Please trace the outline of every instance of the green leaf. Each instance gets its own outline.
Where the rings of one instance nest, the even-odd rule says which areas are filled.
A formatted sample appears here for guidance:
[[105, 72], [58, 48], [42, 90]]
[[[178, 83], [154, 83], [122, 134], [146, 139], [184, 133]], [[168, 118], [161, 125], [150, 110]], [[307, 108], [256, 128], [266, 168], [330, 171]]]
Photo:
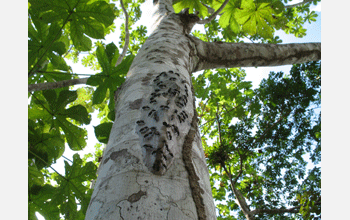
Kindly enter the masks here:
[[57, 21], [64, 20], [69, 16], [69, 12], [71, 8], [70, 6], [66, 4], [66, 1], [54, 0], [47, 1], [35, 0], [31, 0], [27, 1], [29, 2], [33, 11], [40, 15], [40, 19], [47, 23], [51, 23]]
[[49, 58], [52, 64], [54, 69], [66, 71], [70, 70], [69, 69], [68, 65], [67, 65], [65, 60], [64, 59], [64, 58], [58, 55], [52, 54], [54, 53], [49, 53]]
[[54, 51], [56, 52], [61, 56], [66, 53], [68, 48], [67, 49], [66, 44], [62, 41], [57, 41], [55, 42], [54, 42], [51, 48], [53, 52]]
[[57, 132], [56, 128], [51, 128], [49, 124], [37, 123], [33, 120], [28, 120], [28, 146], [29, 144], [28, 153], [28, 159], [34, 159], [35, 165], [39, 170], [44, 167], [48, 167], [58, 159], [63, 154], [65, 147], [65, 143], [63, 139], [61, 133]]
[[106, 122], [108, 123], [103, 123], [95, 127], [94, 128], [96, 137], [99, 142], [107, 144], [109, 137], [113, 124], [112, 122]]
[[95, 90], [94, 94], [93, 92], [93, 97], [92, 101], [93, 105], [100, 104], [103, 102], [106, 96], [107, 91], [108, 87], [108, 85], [109, 84], [105, 83], [101, 85]]
[[28, 175], [28, 180], [29, 188], [33, 186], [34, 185], [43, 185], [44, 183], [44, 177], [42, 173], [38, 170], [34, 163], [31, 163], [33, 162], [29, 160]]
[[77, 97], [77, 92], [75, 91], [64, 90], [62, 91], [61, 91], [57, 100], [57, 108], [59, 108], [64, 109], [67, 104], [75, 100]]
[[112, 8], [114, 4], [108, 4], [107, 2], [103, 1], [96, 1], [91, 4], [81, 4], [81, 7], [78, 7], [77, 14], [81, 17], [89, 18], [90, 17], [95, 19], [99, 22], [100, 22], [106, 27], [112, 25], [116, 16]]
[[118, 59], [119, 55], [119, 51], [116, 45], [113, 42], [107, 45], [106, 46], [106, 50], [105, 50], [108, 57], [108, 60], [111, 66], [114, 67]]
[[81, 105], [75, 105], [64, 111], [64, 114], [68, 115], [66, 116], [73, 119], [83, 124], [89, 124], [91, 120], [90, 116], [87, 111], [85, 107]]
[[52, 90], [45, 90], [44, 92], [43, 90], [43, 95], [49, 104], [50, 105], [50, 109], [55, 109], [56, 107], [57, 96], [56, 91]]
[[109, 61], [108, 57], [105, 50], [103, 46], [98, 46], [96, 50], [96, 55], [99, 63], [103, 70], [103, 73], [107, 75], [111, 74], [110, 73], [109, 70], [110, 72], [111, 65]]
[[59, 127], [61, 127], [64, 132], [69, 146], [71, 150], [76, 151], [82, 150], [86, 145], [86, 141], [85, 139], [86, 135], [86, 131], [83, 129], [79, 127], [74, 125], [66, 120], [65, 117], [66, 116], [58, 116], [56, 122]]
[[284, 5], [280, 0], [276, 0], [272, 2], [271, 5], [271, 6], [274, 10], [276, 14], [279, 14], [284, 11]]
[[74, 45], [78, 50], [83, 51], [87, 51], [91, 50], [92, 44], [92, 43], [91, 39], [83, 35], [84, 30], [83, 26], [79, 24], [80, 23], [76, 20], [72, 20], [74, 21], [70, 22], [70, 28], [71, 34], [70, 34]]
[[[59, 184], [56, 188], [49, 185], [40, 188], [36, 195], [31, 195], [30, 200], [33, 201], [29, 203], [29, 213], [38, 212], [48, 219], [59, 219], [59, 214], [63, 215], [64, 219], [84, 219], [84, 215], [86, 212], [91, 196], [92, 191], [85, 185], [86, 181], [90, 181], [96, 178], [96, 173], [97, 167], [91, 162], [83, 163], [83, 161], [78, 154], [73, 154], [73, 161], [71, 165], [65, 160], [65, 176], [57, 175], [53, 175], [53, 179]], [[79, 203], [81, 211], [77, 211]]]
[[207, 16], [208, 16], [208, 11], [206, 7], [198, 0], [181, 0], [174, 4], [173, 7], [175, 12], [178, 13], [183, 9], [188, 8], [189, 8], [189, 13], [193, 14], [194, 12], [195, 9], [197, 13], [198, 11], [200, 16], [203, 18]]
[[96, 165], [91, 162], [88, 162], [83, 165], [83, 161], [78, 154], [73, 154], [73, 164], [69, 165], [66, 161], [65, 166], [65, 178], [64, 180], [66, 184], [62, 184], [59, 190], [63, 195], [64, 197], [68, 198], [68, 202], [65, 207], [67, 209], [64, 211], [71, 210], [69, 213], [74, 213], [75, 217], [71, 216], [70, 219], [75, 219], [80, 215], [76, 212], [77, 210], [76, 205], [77, 207], [76, 199], [80, 203], [81, 207], [83, 213], [86, 213], [87, 208], [90, 201], [91, 191], [87, 193], [80, 193], [89, 190], [84, 184], [85, 181], [90, 181], [97, 178], [96, 173], [97, 169]]
[[231, 16], [230, 23], [230, 28], [234, 33], [238, 34], [240, 31], [240, 26], [236, 20], [234, 16]]
[[101, 74], [95, 74], [97, 75], [93, 75], [89, 77], [87, 81], [87, 85], [96, 86], [100, 85], [104, 82], [104, 78], [107, 77]]
[[98, 21], [87, 18], [79, 20], [83, 25], [84, 23], [84, 30], [85, 34], [93, 38], [98, 39], [103, 39], [105, 34], [104, 26], [100, 23]]
[[116, 67], [113, 70], [113, 75], [126, 76], [127, 72], [128, 72], [131, 65], [135, 56], [133, 55], [129, 55], [125, 57], [124, 57], [123, 61]]
[[47, 184], [42, 187], [39, 187], [38, 193], [34, 194], [30, 194], [28, 207], [29, 217], [30, 220], [34, 219], [37, 220], [35, 213], [36, 212], [40, 213], [45, 219], [60, 220], [60, 214], [59, 209], [55, 203], [57, 203], [57, 201], [53, 201], [52, 198], [57, 195], [57, 188]]
[[223, 13], [220, 17], [219, 19], [219, 23], [221, 27], [225, 28], [229, 25], [231, 17], [231, 14], [229, 13]]

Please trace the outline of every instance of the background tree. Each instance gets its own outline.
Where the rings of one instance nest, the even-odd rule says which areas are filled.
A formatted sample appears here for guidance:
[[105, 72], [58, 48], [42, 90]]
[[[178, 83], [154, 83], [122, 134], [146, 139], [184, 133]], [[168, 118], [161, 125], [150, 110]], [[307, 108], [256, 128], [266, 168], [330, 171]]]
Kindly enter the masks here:
[[[143, 1], [134, 2], [126, 1], [120, 5], [120, 9], [107, 1], [72, 1], [68, 3], [59, 1], [46, 2], [35, 0], [29, 1], [28, 32], [28, 53], [29, 99], [29, 181], [29, 217], [34, 220], [36, 211], [48, 219], [55, 219], [62, 215], [67, 219], [77, 219], [84, 218], [92, 192], [89, 188], [91, 181], [96, 178], [96, 164], [102, 153], [98, 145], [94, 156], [86, 155], [83, 159], [77, 154], [70, 160], [65, 161], [65, 175], [50, 171], [54, 162], [63, 155], [66, 142], [72, 150], [81, 151], [86, 145], [86, 130], [82, 129], [82, 124], [89, 124], [91, 111], [98, 110], [101, 117], [101, 125], [95, 128], [95, 134], [101, 143], [106, 143], [115, 117], [113, 92], [123, 83], [134, 57], [144, 42], [146, 30], [141, 26], [132, 31], [131, 26], [140, 18], [141, 12], [139, 6]], [[319, 215], [319, 169], [315, 168], [305, 179], [305, 163], [301, 155], [308, 151], [315, 163], [319, 161], [320, 122], [315, 120], [311, 108], [319, 102], [318, 98], [320, 77], [319, 64], [311, 63], [303, 66], [295, 66], [289, 78], [281, 73], [273, 74], [256, 90], [252, 90], [249, 82], [244, 82], [244, 72], [240, 69], [230, 69], [206, 70], [197, 77], [192, 78], [196, 95], [199, 100], [198, 112], [202, 123], [203, 134], [209, 133], [210, 137], [219, 136], [218, 140], [205, 148], [209, 167], [213, 167], [212, 183], [219, 182], [220, 187], [213, 186], [213, 196], [218, 200], [225, 198], [226, 191], [239, 201], [234, 204], [229, 198], [226, 205], [218, 205], [219, 215], [228, 215], [229, 211], [241, 209], [237, 216], [254, 216], [270, 218], [274, 215], [289, 217], [299, 209], [299, 213], [306, 218], [314, 213]], [[315, 13], [309, 10], [311, 2], [285, 7], [281, 1], [175, 1], [174, 10], [179, 13], [183, 8], [189, 8], [189, 13], [196, 12], [203, 19], [198, 23], [205, 23], [205, 32], [201, 33], [197, 31], [192, 34], [204, 41], [240, 42], [242, 38], [247, 36], [253, 41], [265, 43], [277, 43], [281, 41], [274, 34], [275, 30], [281, 29], [300, 37], [304, 35], [303, 23], [315, 21]], [[89, 56], [83, 60], [84, 65], [103, 71], [85, 79], [78, 78], [66, 63], [64, 57], [75, 60], [82, 51], [89, 51]], [[106, 45], [98, 41], [92, 45], [91, 38], [102, 39], [105, 35], [114, 30], [113, 24], [114, 18], [121, 16], [127, 17], [122, 30], [120, 49], [123, 45], [121, 56], [117, 46], [113, 43]], [[78, 83], [85, 83], [96, 88], [87, 87], [71, 92], [66, 86]], [[272, 192], [286, 185], [290, 188], [281, 191], [278, 197]], [[200, 66], [195, 70], [211, 68], [216, 65]], [[230, 125], [233, 118], [238, 118], [240, 122]], [[262, 65], [258, 61], [254, 64], [250, 60], [250, 65]], [[87, 162], [89, 157], [94, 157], [94, 161]], [[126, 57], [127, 48], [130, 53]], [[298, 179], [305, 182], [299, 184]], [[283, 174], [285, 178], [278, 179]], [[294, 167], [298, 160], [298, 167]]]

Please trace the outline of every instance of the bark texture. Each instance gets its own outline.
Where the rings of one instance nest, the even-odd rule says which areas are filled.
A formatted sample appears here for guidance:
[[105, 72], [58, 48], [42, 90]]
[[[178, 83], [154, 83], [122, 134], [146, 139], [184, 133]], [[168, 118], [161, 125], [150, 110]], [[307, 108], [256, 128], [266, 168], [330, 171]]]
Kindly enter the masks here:
[[195, 63], [192, 58], [195, 52], [193, 43], [185, 33], [188, 29], [181, 16], [166, 9], [171, 8], [171, 1], [158, 3], [160, 10], [158, 26], [145, 43], [134, 60], [127, 75], [126, 80], [119, 91], [116, 103], [116, 117], [107, 146], [104, 153], [91, 201], [86, 215], [86, 219], [202, 219], [216, 219], [208, 172], [197, 126], [191, 77]]

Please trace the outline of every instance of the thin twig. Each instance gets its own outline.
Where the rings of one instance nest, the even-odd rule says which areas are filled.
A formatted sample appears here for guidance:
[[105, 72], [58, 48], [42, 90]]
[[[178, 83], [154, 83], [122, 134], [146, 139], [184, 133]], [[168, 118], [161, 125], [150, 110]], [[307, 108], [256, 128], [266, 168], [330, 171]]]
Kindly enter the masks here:
[[246, 35], [244, 33], [244, 37], [245, 37], [253, 43], [255, 43], [253, 40]]
[[214, 19], [223, 9], [229, 1], [230, 0], [225, 0], [225, 1], [217, 11], [212, 14], [212, 15], [207, 18], [203, 20], [198, 21], [197, 23], [200, 24], [204, 24], [208, 23]]
[[73, 161], [63, 155], [62, 156], [62, 157], [73, 164]]
[[232, 184], [234, 186], [236, 184], [240, 176], [242, 175], [243, 171], [243, 160], [242, 156], [239, 152], [238, 150], [236, 151], [238, 152], [240, 159], [240, 168], [239, 172], [234, 180], [233, 179], [233, 182], [231, 178]]
[[219, 104], [217, 104], [217, 108], [216, 117], [218, 125], [219, 139], [220, 144], [222, 147], [222, 141], [221, 132], [221, 128], [219, 116], [218, 114], [219, 110]]
[[60, 176], [64, 179], [66, 180], [68, 179], [64, 178], [66, 177], [61, 174], [50, 165], [43, 159], [39, 156], [29, 149], [28, 148], [28, 152], [29, 152], [35, 156], [37, 158], [47, 165], [49, 165], [49, 169], [50, 168]]
[[121, 52], [120, 56], [119, 56], [115, 66], [118, 66], [122, 61], [125, 56], [129, 46], [129, 40], [130, 36], [128, 26], [128, 22], [129, 16], [125, 8], [122, 0], [120, 0], [120, 4], [124, 13], [125, 17], [125, 40], [122, 53]]

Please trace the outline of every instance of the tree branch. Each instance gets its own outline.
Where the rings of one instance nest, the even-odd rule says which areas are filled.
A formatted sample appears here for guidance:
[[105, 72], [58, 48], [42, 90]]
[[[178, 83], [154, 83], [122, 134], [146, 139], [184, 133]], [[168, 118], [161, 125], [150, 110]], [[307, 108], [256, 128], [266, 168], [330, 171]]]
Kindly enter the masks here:
[[252, 215], [253, 213], [254, 215], [263, 213], [268, 214], [272, 214], [287, 213], [287, 212], [290, 213], [298, 213], [301, 206], [295, 206], [297, 207], [293, 207], [288, 209], [258, 209], [251, 211]]
[[[254, 215], [263, 213], [268, 214], [272, 214], [289, 213], [299, 213], [299, 209], [301, 208], [301, 205], [299, 205], [294, 207], [286, 209], [285, 208], [277, 209], [258, 209], [251, 211], [252, 215], [253, 213]], [[313, 204], [317, 205], [321, 205], [321, 202], [318, 200]]]
[[128, 49], [129, 43], [130, 35], [128, 27], [128, 23], [129, 16], [125, 8], [122, 0], [120, 0], [120, 4], [124, 13], [125, 17], [125, 40], [122, 53], [118, 58], [118, 59], [115, 66], [118, 66], [122, 61], [125, 56]]
[[287, 5], [283, 7], [285, 8], [291, 8], [299, 6], [313, 1], [314, 0], [305, 0], [304, 1], [291, 5]]
[[28, 87], [28, 92], [39, 91], [43, 90], [47, 90], [59, 88], [75, 85], [80, 84], [86, 84], [87, 81], [89, 77], [85, 78], [83, 78], [67, 80], [55, 82], [51, 82], [35, 84], [29, 84]]
[[207, 8], [209, 13], [211, 14], [215, 12], [215, 10], [207, 5], [201, 2], [201, 4]]
[[218, 10], [213, 13], [212, 15], [207, 18], [203, 20], [198, 21], [197, 23], [200, 24], [204, 24], [208, 23], [214, 19], [223, 9], [229, 1], [230, 0], [225, 0], [225, 1]]
[[236, 198], [236, 202], [240, 207], [244, 215], [245, 215], [246, 219], [250, 220], [254, 220], [255, 218], [254, 214], [250, 211], [249, 206], [248, 206], [244, 197], [239, 190], [238, 190], [233, 186], [231, 185], [232, 190]]
[[317, 61], [321, 59], [321, 43], [305, 43], [283, 44], [237, 43], [215, 42], [205, 42], [193, 36], [189, 36], [192, 41], [194, 42], [197, 52], [198, 61], [192, 72], [208, 69], [242, 67], [274, 66], [287, 65], [312, 61]]
[[238, 179], [241, 175], [243, 172], [243, 161], [242, 156], [238, 151], [238, 153], [240, 157], [240, 169], [238, 174], [234, 180], [232, 180], [232, 175], [229, 169], [228, 171], [227, 169], [224, 162], [221, 163], [221, 165], [228, 176], [229, 177], [230, 185], [231, 188], [233, 193], [234, 193], [236, 198], [236, 202], [240, 207], [242, 211], [248, 220], [254, 220], [255, 218], [253, 214], [251, 212], [248, 205], [247, 204], [245, 199], [239, 190], [236, 189], [235, 185]]

